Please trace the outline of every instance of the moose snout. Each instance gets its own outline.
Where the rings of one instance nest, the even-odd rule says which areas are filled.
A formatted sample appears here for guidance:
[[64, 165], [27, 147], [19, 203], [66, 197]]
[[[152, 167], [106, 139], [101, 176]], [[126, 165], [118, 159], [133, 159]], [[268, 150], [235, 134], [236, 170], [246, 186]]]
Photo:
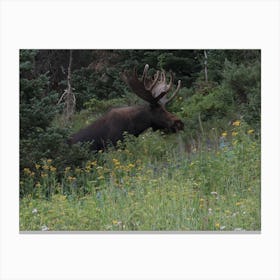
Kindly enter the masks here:
[[170, 126], [169, 129], [170, 132], [175, 132], [175, 133], [179, 131], [179, 130], [183, 130], [184, 128], [184, 123], [180, 120], [176, 119], [178, 120], [174, 120]]
[[184, 123], [180, 120], [175, 120], [172, 126], [172, 128], [171, 128], [173, 132], [176, 132], [184, 129]]

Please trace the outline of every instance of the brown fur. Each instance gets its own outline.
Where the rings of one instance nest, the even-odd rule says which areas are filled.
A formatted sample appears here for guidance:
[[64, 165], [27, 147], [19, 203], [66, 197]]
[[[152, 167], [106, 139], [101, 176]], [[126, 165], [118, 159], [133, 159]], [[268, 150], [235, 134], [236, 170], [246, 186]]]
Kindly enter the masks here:
[[71, 136], [69, 142], [73, 144], [80, 142], [92, 142], [92, 150], [100, 150], [105, 148], [110, 143], [116, 146], [117, 140], [123, 140], [123, 133], [125, 132], [137, 136], [150, 127], [154, 130], [161, 129], [170, 132], [176, 132], [183, 129], [183, 122], [174, 115], [170, 113], [160, 104], [154, 105], [132, 106], [112, 109], [103, 116], [85, 128], [79, 131]]

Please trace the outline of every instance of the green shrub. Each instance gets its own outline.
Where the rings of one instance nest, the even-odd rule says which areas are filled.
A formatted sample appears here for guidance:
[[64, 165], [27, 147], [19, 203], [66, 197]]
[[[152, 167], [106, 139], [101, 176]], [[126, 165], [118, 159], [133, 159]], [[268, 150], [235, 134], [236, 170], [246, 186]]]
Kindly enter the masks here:
[[223, 75], [224, 79], [222, 84], [224, 91], [232, 96], [235, 103], [235, 107], [249, 124], [255, 127], [259, 126], [260, 122], [261, 114], [261, 65], [259, 60], [251, 64], [247, 65], [241, 64], [237, 65], [226, 61], [224, 70]]

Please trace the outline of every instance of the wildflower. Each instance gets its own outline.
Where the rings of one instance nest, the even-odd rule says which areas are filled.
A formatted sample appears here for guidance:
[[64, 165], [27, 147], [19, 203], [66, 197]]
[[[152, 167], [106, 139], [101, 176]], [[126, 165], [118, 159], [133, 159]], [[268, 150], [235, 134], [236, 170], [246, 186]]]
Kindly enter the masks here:
[[91, 170], [91, 165], [86, 165], [85, 169], [86, 167], [86, 171], [90, 172], [89, 171]]
[[238, 135], [238, 132], [233, 131], [232, 134], [233, 138], [234, 137]]
[[45, 225], [44, 224], [41, 228], [42, 231], [48, 231], [50, 229]]
[[52, 166], [50, 166], [50, 170], [51, 172], [55, 172], [56, 171], [56, 167]]
[[97, 165], [97, 161], [95, 161], [97, 160], [93, 161], [92, 160], [91, 165], [96, 166]]
[[24, 168], [24, 170], [23, 170], [25, 174], [29, 175], [31, 172], [29, 168]]
[[241, 228], [235, 228], [234, 231], [243, 231], [243, 229]]
[[49, 166], [48, 165], [44, 165], [43, 168], [45, 170], [49, 170]]
[[251, 129], [246, 132], [249, 134], [253, 134], [255, 132], [253, 131], [255, 130]]
[[203, 197], [202, 199], [201, 197], [200, 202], [203, 203], [204, 201]]
[[35, 186], [36, 187], [40, 187], [41, 186], [40, 182], [37, 182]]
[[227, 132], [223, 132], [222, 135], [222, 137], [226, 137], [227, 136]]
[[237, 203], [234, 205], [239, 206], [243, 203], [239, 202], [235, 202]]
[[67, 177], [68, 181], [70, 181], [71, 182], [75, 180], [77, 178], [70, 176]]
[[105, 178], [102, 174], [101, 176], [98, 177], [98, 180], [101, 180]]
[[234, 126], [240, 126], [241, 121], [240, 120], [237, 120], [231, 124]]
[[212, 213], [212, 208], [209, 208], [208, 210], [208, 214], [211, 215]]
[[32, 211], [32, 214], [36, 214], [38, 211], [35, 207]]
[[39, 164], [35, 164], [35, 167], [37, 170], [40, 169], [41, 165]]
[[65, 172], [66, 172], [70, 171], [71, 167], [69, 167], [69, 166], [65, 168]]
[[112, 160], [113, 162], [116, 166], [120, 165], [120, 164], [119, 160], [115, 159]]
[[41, 177], [43, 178], [47, 177], [47, 174], [45, 173], [41, 173]]
[[32, 171], [30, 174], [31, 177], [34, 177], [35, 175], [34, 171], [33, 173]]
[[220, 228], [220, 224], [219, 223], [215, 223], [215, 226], [218, 230]]
[[52, 163], [52, 159], [47, 159], [47, 163], [50, 164]]

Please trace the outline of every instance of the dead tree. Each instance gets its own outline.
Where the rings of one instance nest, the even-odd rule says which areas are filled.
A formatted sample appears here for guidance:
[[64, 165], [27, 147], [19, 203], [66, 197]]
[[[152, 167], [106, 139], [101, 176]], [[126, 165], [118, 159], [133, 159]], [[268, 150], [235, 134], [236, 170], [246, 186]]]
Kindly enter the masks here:
[[208, 63], [207, 59], [208, 61], [207, 52], [208, 51], [204, 50], [204, 65], [205, 79], [206, 84], [208, 81], [208, 68], [207, 61]]
[[72, 58], [72, 50], [70, 50], [69, 57], [68, 73], [67, 78], [67, 87], [62, 95], [59, 100], [58, 103], [59, 104], [63, 102], [64, 103], [63, 114], [63, 119], [66, 124], [69, 121], [73, 115], [75, 111], [76, 102], [76, 98], [71, 85], [71, 78]]

